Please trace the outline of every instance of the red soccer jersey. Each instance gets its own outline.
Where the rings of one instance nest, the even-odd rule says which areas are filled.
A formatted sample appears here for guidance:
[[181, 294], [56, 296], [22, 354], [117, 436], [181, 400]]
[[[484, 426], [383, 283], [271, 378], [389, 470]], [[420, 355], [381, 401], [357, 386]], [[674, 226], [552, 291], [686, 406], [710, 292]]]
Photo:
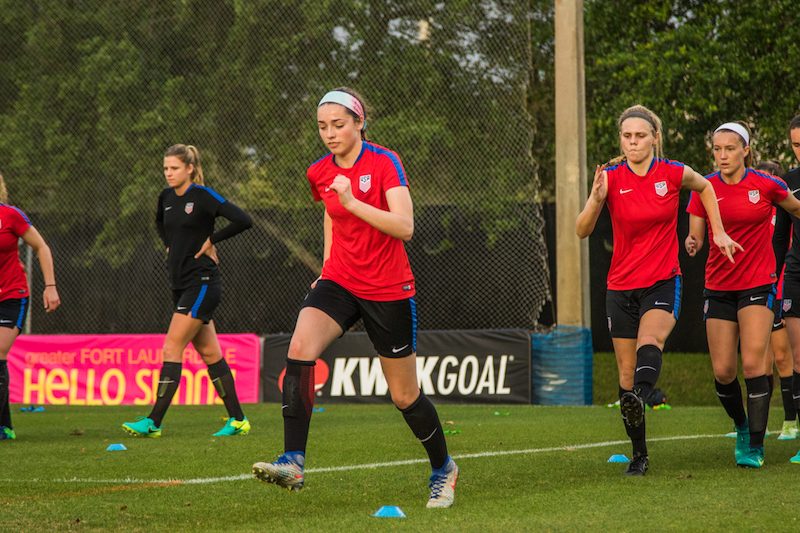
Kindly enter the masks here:
[[308, 169], [307, 174], [315, 200], [324, 202], [326, 210], [332, 221], [332, 238], [330, 256], [323, 266], [322, 278], [333, 281], [342, 286], [359, 298], [376, 301], [389, 301], [405, 299], [415, 295], [415, 284], [403, 241], [385, 234], [351, 213], [340, 204], [337, 193], [327, 188], [339, 173], [350, 179], [352, 192], [355, 198], [381, 210], [389, 211], [385, 192], [393, 187], [408, 186], [403, 166], [397, 154], [383, 147], [364, 141], [361, 153], [352, 168], [346, 169], [337, 166], [331, 153], [316, 162]]
[[29, 290], [26, 276], [23, 265], [19, 259], [18, 240], [32, 225], [26, 215], [16, 207], [0, 204], [0, 301], [15, 298], [24, 298], [29, 296]]
[[611, 216], [614, 242], [612, 260], [608, 275], [608, 290], [626, 290], [649, 287], [659, 281], [671, 278], [681, 273], [678, 258], [677, 218], [681, 185], [684, 168], [683, 163], [662, 159], [655, 159], [645, 176], [636, 175], [625, 162], [607, 169], [608, 177], [608, 195], [606, 201]]
[[[706, 266], [705, 281], [706, 288], [719, 291], [744, 290], [776, 282], [775, 258], [772, 246], [772, 223], [773, 204], [787, 198], [788, 188], [780, 178], [748, 168], [743, 179], [739, 183], [731, 185], [724, 182], [719, 171], [706, 177], [713, 185], [717, 196], [721, 219], [727, 234], [744, 248], [744, 252], [737, 250], [734, 255], [735, 263], [731, 263], [715, 246], [711, 245]], [[687, 210], [691, 214], [707, 219], [706, 211], [697, 194], [692, 194]], [[713, 233], [709, 225], [709, 243], [713, 243]]]

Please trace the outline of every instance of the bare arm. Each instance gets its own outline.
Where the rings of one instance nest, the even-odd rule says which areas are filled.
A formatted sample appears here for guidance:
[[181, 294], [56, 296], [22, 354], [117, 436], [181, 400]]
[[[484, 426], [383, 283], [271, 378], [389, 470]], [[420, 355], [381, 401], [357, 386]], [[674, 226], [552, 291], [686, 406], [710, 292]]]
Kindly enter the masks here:
[[608, 178], [607, 173], [602, 166], [597, 165], [591, 192], [582, 211], [577, 218], [576, 223], [576, 234], [582, 239], [588, 237], [593, 231], [606, 200], [608, 192]]
[[22, 236], [23, 241], [31, 247], [37, 254], [45, 283], [45, 288], [43, 296], [44, 307], [48, 313], [56, 309], [61, 303], [56, 287], [56, 283], [54, 273], [54, 265], [51, 250], [35, 227], [31, 226]]
[[730, 238], [725, 231], [722, 223], [716, 195], [712, 184], [688, 166], [684, 166], [684, 170], [681, 183], [682, 187], [697, 192], [706, 211], [713, 235], [714, 244], [720, 248], [720, 252], [728, 258], [732, 263], [734, 262], [733, 255], [736, 249], [744, 252], [744, 249]]
[[691, 214], [689, 215], [689, 231], [685, 243], [685, 247], [687, 252], [690, 257], [694, 257], [696, 254], [702, 247], [704, 243], [706, 232], [706, 223], [704, 218]]
[[778, 205], [790, 214], [800, 219], [800, 201], [794, 195], [790, 193], [785, 199], [777, 203]]
[[414, 230], [413, 205], [408, 188], [404, 186], [393, 187], [385, 192], [389, 211], [385, 211], [363, 202], [355, 198], [352, 193], [350, 180], [341, 174], [336, 176], [329, 188], [338, 194], [340, 203], [350, 212], [385, 234], [407, 242], [412, 238]]

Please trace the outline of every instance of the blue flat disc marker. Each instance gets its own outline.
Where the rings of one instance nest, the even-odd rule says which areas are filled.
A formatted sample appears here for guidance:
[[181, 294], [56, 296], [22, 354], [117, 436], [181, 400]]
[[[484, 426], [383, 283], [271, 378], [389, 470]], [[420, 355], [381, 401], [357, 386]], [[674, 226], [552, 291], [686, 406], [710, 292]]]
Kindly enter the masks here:
[[376, 517], [396, 517], [405, 518], [406, 516], [404, 512], [400, 508], [396, 506], [381, 506], [377, 512], [371, 516]]

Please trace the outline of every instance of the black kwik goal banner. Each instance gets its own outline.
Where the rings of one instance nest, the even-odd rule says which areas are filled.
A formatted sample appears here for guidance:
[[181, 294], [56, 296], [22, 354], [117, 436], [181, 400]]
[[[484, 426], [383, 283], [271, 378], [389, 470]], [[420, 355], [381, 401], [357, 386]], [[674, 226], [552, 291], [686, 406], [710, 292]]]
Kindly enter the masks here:
[[[422, 391], [439, 403], [468, 403], [531, 404], [531, 337], [528, 331], [520, 329], [498, 330], [454, 330], [417, 332], [417, 375]], [[317, 401], [323, 403], [386, 403], [391, 401], [378, 356], [365, 332], [346, 333], [325, 351], [315, 367], [315, 384]], [[263, 402], [281, 402], [281, 387], [291, 335], [271, 335], [265, 337], [262, 352], [262, 378], [261, 397]]]

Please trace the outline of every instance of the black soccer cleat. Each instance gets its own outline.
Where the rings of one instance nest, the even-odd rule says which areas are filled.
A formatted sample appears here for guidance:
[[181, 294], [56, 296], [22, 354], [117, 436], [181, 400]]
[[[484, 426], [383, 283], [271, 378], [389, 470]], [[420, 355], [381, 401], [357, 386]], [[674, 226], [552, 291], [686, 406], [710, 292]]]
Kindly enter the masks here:
[[649, 465], [649, 460], [648, 455], [634, 454], [632, 461], [629, 464], [624, 473], [625, 476], [644, 476], [648, 469]]
[[632, 392], [625, 392], [620, 399], [620, 405], [621, 413], [626, 425], [633, 428], [639, 427], [643, 423], [645, 410], [643, 401], [639, 396]]

